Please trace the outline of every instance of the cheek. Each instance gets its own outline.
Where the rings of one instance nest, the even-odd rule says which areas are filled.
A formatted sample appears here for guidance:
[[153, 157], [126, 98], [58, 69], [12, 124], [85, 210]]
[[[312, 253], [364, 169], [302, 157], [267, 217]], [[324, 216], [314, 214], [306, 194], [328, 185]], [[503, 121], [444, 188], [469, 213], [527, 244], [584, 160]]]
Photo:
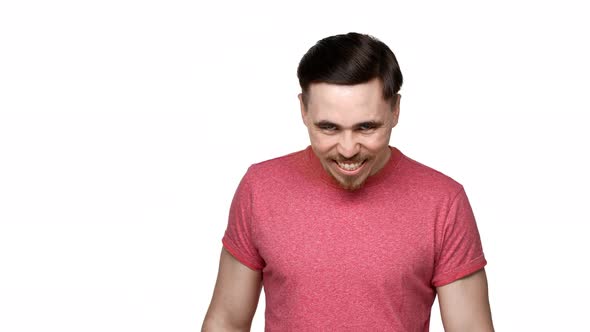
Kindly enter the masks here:
[[382, 133], [376, 133], [373, 135], [363, 137], [360, 140], [361, 143], [366, 149], [374, 151], [375, 150], [379, 150], [388, 145], [388, 137]]
[[325, 153], [332, 149], [337, 143], [338, 141], [336, 137], [337, 136], [329, 136], [319, 133], [310, 132], [310, 140], [313, 147], [319, 152]]

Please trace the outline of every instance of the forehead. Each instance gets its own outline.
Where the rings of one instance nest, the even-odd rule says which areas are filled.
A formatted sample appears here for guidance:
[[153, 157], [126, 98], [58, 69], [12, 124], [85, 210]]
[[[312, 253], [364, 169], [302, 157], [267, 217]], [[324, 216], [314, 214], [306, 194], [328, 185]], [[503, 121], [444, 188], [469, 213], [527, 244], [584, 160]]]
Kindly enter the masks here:
[[381, 119], [386, 116], [389, 109], [389, 103], [383, 99], [382, 92], [382, 85], [379, 79], [374, 79], [368, 82], [355, 85], [341, 85], [325, 83], [314, 83], [309, 86], [309, 95], [307, 108], [313, 118], [320, 120], [327, 120], [344, 124], [348, 122], [354, 122]]

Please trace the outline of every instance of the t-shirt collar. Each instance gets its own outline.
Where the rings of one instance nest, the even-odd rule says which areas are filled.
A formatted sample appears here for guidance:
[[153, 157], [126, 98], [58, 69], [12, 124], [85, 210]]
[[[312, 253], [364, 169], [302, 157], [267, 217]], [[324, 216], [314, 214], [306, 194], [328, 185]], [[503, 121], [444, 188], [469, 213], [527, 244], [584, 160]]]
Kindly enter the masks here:
[[[391, 153], [389, 158], [384, 167], [375, 174], [371, 176], [369, 176], [363, 185], [363, 187], [370, 187], [386, 181], [388, 177], [392, 175], [403, 155], [400, 150], [395, 147], [389, 146]], [[319, 159], [314, 152], [310, 144], [305, 150], [305, 154], [308, 161], [308, 168], [312, 175], [321, 179], [325, 183], [333, 187], [345, 190], [339, 184], [323, 167]]]

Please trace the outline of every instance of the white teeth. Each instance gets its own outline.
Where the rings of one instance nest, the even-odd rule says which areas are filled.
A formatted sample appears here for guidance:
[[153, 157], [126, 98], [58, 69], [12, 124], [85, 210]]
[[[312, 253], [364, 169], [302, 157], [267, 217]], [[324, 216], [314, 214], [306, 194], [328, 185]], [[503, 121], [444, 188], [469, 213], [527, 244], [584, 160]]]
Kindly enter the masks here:
[[362, 162], [350, 164], [351, 163], [342, 163], [338, 162], [338, 166], [348, 171], [353, 171], [359, 168], [362, 164]]

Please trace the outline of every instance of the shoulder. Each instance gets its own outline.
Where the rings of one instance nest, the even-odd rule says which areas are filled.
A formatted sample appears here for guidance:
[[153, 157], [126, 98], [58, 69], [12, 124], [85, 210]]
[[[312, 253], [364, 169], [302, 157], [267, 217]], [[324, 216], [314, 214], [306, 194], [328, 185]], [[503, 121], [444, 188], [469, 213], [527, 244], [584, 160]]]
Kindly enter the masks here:
[[434, 168], [417, 161], [403, 154], [400, 167], [400, 174], [411, 188], [425, 193], [438, 194], [444, 194], [453, 196], [463, 190], [463, 185], [453, 178]]
[[245, 176], [250, 183], [260, 185], [268, 184], [270, 182], [282, 181], [293, 177], [300, 173], [302, 173], [307, 161], [306, 160], [307, 157], [304, 149], [277, 157], [252, 164], [248, 169]]

